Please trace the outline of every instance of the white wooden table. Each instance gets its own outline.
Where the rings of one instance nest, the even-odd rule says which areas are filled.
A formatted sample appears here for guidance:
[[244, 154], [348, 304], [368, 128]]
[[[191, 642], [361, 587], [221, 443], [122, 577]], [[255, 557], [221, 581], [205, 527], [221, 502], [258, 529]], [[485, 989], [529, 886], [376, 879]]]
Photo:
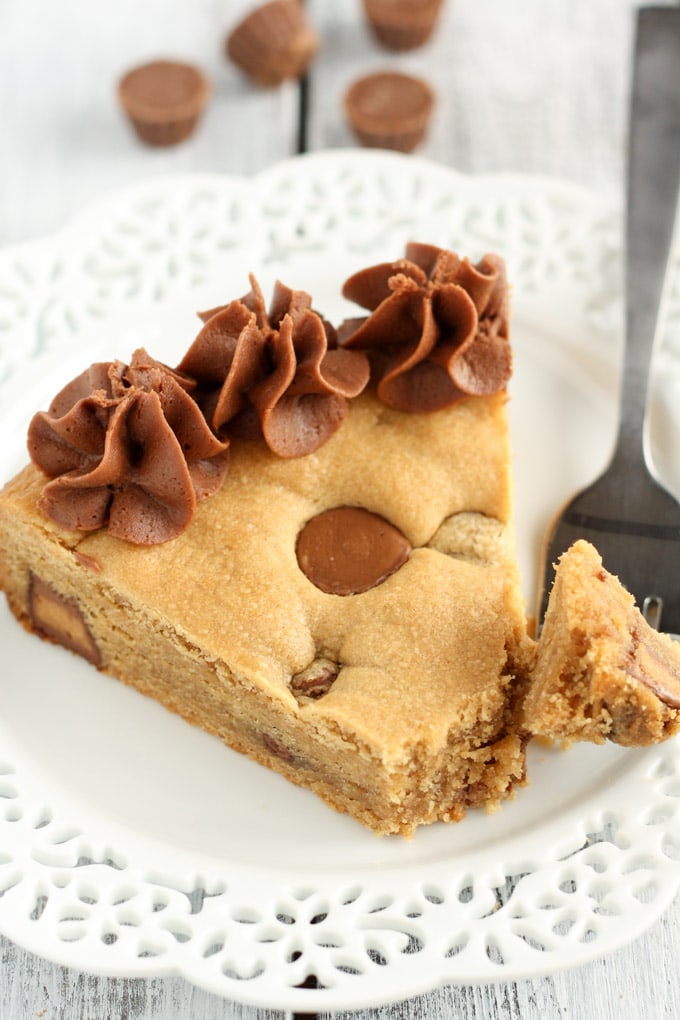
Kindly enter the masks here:
[[[192, 170], [250, 174], [296, 152], [300, 141], [299, 94], [295, 85], [264, 92], [251, 87], [222, 56], [224, 34], [249, 5], [245, 0], [125, 0], [104, 7], [89, 0], [0, 0], [0, 245], [50, 234], [92, 200], [114, 189], [153, 176]], [[309, 81], [304, 141], [311, 151], [354, 145], [342, 114], [341, 97], [349, 81], [368, 70], [391, 66], [428, 77], [438, 95], [436, 112], [421, 154], [463, 171], [537, 173], [558, 176], [619, 198], [621, 192], [633, 2], [628, 0], [449, 0], [434, 40], [423, 49], [396, 56], [380, 51], [365, 28], [359, 0], [307, 0], [307, 9], [324, 42]], [[399, 1005], [352, 1014], [361, 1020], [402, 1017], [575, 1018], [650, 1018], [680, 1016], [680, 902], [641, 938], [609, 958], [539, 980], [489, 986], [446, 988]], [[250, 1020], [279, 1015], [224, 1001], [172, 977], [142, 980], [100, 978], [64, 969], [0, 939], [0, 1020], [100, 1018], [199, 1020], [228, 1017]], [[146, 149], [133, 138], [115, 103], [116, 78], [131, 65], [159, 55], [175, 56], [199, 63], [214, 80], [214, 96], [196, 137], [177, 149]]]

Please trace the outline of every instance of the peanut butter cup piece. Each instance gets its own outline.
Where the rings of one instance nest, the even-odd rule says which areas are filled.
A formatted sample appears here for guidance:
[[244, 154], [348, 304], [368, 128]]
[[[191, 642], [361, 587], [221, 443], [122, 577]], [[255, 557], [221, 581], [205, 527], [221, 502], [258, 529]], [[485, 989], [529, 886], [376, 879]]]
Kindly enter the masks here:
[[442, 0], [364, 0], [363, 5], [367, 21], [375, 37], [384, 47], [396, 51], [410, 50], [423, 45], [429, 40], [435, 28], [442, 4]]
[[200, 70], [190, 64], [168, 60], [158, 60], [138, 66], [126, 73], [119, 83], [118, 94], [119, 100], [139, 138], [147, 144], [160, 147], [174, 145], [188, 138], [193, 134], [210, 94], [210, 83]]
[[292, 676], [289, 688], [298, 700], [317, 700], [325, 695], [329, 691], [339, 672], [340, 666], [335, 662], [323, 657], [315, 658], [304, 670]]
[[406, 562], [411, 551], [410, 543], [400, 530], [379, 515], [358, 507], [341, 506], [327, 510], [309, 520], [298, 536], [296, 552], [300, 569], [316, 587], [329, 594], [348, 595], [364, 592], [380, 584]]
[[225, 46], [228, 57], [250, 78], [257, 84], [264, 87], [274, 87], [286, 80], [302, 77], [318, 51], [319, 39], [309, 24], [299, 0], [271, 0], [252, 10], [228, 35]]
[[434, 105], [434, 93], [428, 83], [421, 79], [395, 71], [385, 71], [370, 74], [355, 81], [346, 92], [344, 104], [348, 122], [362, 145], [405, 152], [412, 152], [423, 140], [429, 123]]
[[96, 666], [100, 666], [102, 662], [100, 651], [80, 609], [75, 600], [62, 595], [40, 577], [31, 572], [29, 587], [29, 614], [32, 626], [40, 635], [82, 656]]

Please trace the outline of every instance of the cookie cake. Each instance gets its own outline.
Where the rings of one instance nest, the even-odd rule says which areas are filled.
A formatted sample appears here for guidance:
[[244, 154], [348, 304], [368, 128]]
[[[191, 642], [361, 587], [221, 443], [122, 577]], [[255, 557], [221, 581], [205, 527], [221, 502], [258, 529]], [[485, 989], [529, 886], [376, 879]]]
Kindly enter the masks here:
[[361, 312], [334, 327], [314, 308], [310, 295], [278, 283], [268, 303], [253, 276], [248, 294], [202, 314], [203, 325], [174, 369], [139, 349], [129, 360], [94, 364], [65, 387], [29, 425], [27, 466], [0, 492], [0, 582], [14, 615], [28, 630], [65, 647], [350, 815], [377, 833], [411, 835], [419, 825], [460, 820], [471, 807], [495, 808], [526, 780], [525, 747], [544, 717], [523, 710], [537, 650], [528, 633], [513, 540], [510, 445], [506, 409], [511, 366], [508, 290], [503, 259], [489, 254], [477, 263], [432, 246], [411, 243], [402, 259], [360, 270], [344, 283], [343, 293]]

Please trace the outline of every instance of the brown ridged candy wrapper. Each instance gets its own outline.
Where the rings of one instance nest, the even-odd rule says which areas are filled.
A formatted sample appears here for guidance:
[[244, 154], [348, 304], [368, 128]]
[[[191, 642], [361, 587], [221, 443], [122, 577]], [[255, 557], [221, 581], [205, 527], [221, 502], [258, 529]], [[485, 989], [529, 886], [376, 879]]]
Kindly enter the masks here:
[[299, 0], [270, 0], [250, 12], [229, 34], [226, 40], [226, 54], [255, 83], [264, 87], [274, 87], [289, 79], [296, 79], [303, 76], [319, 49], [319, 39], [307, 20]]
[[193, 134], [210, 95], [210, 83], [200, 70], [189, 64], [171, 60], [157, 60], [136, 67], [126, 73], [118, 85], [118, 97], [138, 137], [147, 144], [155, 146], [169, 146], [182, 142]]
[[434, 94], [428, 83], [419, 78], [392, 71], [386, 71], [368, 75], [354, 82], [345, 94], [345, 112], [349, 123], [358, 139], [364, 146], [391, 149], [403, 152], [412, 152], [424, 138], [434, 106]]
[[375, 37], [384, 47], [395, 51], [410, 50], [421, 46], [429, 40], [435, 28], [442, 4], [442, 0], [364, 0], [364, 10], [367, 21]]

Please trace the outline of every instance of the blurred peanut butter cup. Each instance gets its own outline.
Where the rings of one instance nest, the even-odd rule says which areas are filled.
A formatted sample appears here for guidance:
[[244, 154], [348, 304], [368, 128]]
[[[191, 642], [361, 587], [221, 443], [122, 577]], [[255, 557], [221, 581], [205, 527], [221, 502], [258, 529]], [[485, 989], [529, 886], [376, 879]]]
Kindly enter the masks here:
[[397, 51], [414, 49], [426, 43], [434, 31], [443, 0], [362, 0], [367, 21], [377, 40], [386, 48]]
[[345, 93], [345, 112], [349, 123], [361, 144], [368, 147], [377, 147], [409, 152], [416, 148], [423, 139], [429, 123], [434, 104], [434, 94], [428, 83], [419, 78], [393, 71], [385, 71], [371, 74], [356, 80]]
[[278, 86], [283, 80], [301, 78], [319, 49], [319, 39], [309, 24], [299, 0], [270, 0], [254, 9], [232, 29], [226, 40], [226, 52], [229, 58], [250, 78], [257, 84], [266, 87]]
[[148, 144], [155, 146], [170, 146], [183, 141], [193, 134], [210, 94], [210, 83], [200, 70], [189, 64], [168, 60], [157, 60], [136, 67], [125, 74], [119, 83], [118, 92], [119, 100], [139, 138]]

